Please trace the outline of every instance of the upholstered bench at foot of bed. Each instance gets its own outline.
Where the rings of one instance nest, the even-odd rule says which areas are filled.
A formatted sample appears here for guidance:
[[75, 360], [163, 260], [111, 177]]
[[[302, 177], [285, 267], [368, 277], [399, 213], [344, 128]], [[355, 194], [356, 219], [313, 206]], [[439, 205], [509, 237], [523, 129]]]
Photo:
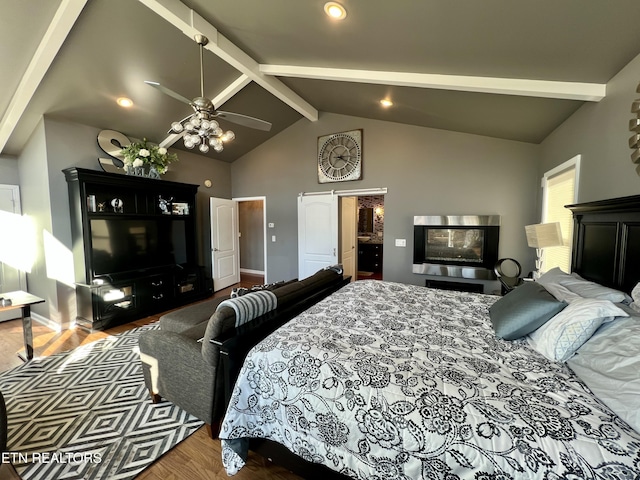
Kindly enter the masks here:
[[173, 311], [160, 317], [159, 321], [161, 329], [165, 331], [170, 331], [180, 333], [188, 330], [200, 324], [204, 323], [206, 329], [206, 324], [221, 302], [230, 298], [229, 296], [222, 296], [193, 304]]
[[[220, 304], [230, 297], [221, 297], [188, 306], [165, 315], [160, 319], [160, 329], [141, 333], [139, 340], [139, 346], [145, 385], [149, 390], [154, 404], [165, 398], [206, 423], [212, 436], [217, 437], [221, 420], [226, 408], [228, 384], [235, 377], [224, 371], [220, 357], [220, 346], [211, 340], [228, 335], [233, 335], [236, 330], [236, 315], [234, 309]], [[304, 280], [287, 282], [272, 290], [277, 299], [277, 305], [275, 309], [248, 322], [261, 324], [266, 320], [270, 322], [277, 320], [288, 321], [294, 314], [293, 306], [302, 305], [306, 308], [329, 294], [329, 288], [339, 288], [344, 282], [342, 274], [329, 270], [323, 270]]]

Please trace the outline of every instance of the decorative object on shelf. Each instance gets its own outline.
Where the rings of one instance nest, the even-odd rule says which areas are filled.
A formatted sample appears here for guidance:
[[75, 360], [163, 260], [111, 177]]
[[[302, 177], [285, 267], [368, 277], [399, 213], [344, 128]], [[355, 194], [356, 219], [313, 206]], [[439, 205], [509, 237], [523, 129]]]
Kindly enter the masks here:
[[172, 214], [177, 215], [188, 215], [189, 213], [189, 204], [187, 203], [179, 202], [175, 202], [173, 203], [172, 204]]
[[98, 145], [109, 158], [98, 158], [99, 164], [103, 171], [111, 173], [126, 173], [123, 168], [124, 166], [124, 157], [121, 150], [127, 145], [131, 143], [130, 139], [121, 133], [113, 130], [103, 130], [99, 132], [97, 139]]
[[169, 164], [179, 159], [175, 153], [168, 153], [167, 149], [150, 143], [145, 139], [141, 142], [133, 142], [120, 151], [124, 156], [124, 169], [127, 174], [131, 175], [142, 176], [159, 179], [161, 174], [166, 173]]
[[217, 118], [248, 127], [265, 131], [270, 131], [271, 123], [246, 115], [216, 110], [211, 100], [204, 96], [203, 48], [210, 41], [204, 36], [199, 34], [194, 37], [199, 46], [200, 52], [200, 84], [201, 96], [190, 100], [156, 82], [144, 81], [149, 85], [178, 100], [190, 105], [195, 112], [182, 120], [172, 123], [171, 128], [172, 133], [180, 134], [184, 132], [183, 139], [185, 147], [191, 149], [197, 146], [201, 153], [207, 153], [210, 147], [220, 153], [223, 149], [223, 143], [235, 139], [235, 134], [230, 130], [224, 132], [215, 118]]
[[[637, 165], [636, 170], [637, 174], [640, 175], [640, 98], [633, 100], [631, 108], [631, 113], [637, 115], [629, 121], [629, 130], [635, 133], [629, 138], [629, 147], [633, 150], [631, 157], [632, 162]], [[640, 94], [640, 84], [637, 85], [636, 92]]]
[[104, 202], [102, 202], [97, 204], [98, 208], [98, 212], [103, 212], [105, 211], [106, 203]]
[[96, 199], [95, 195], [89, 195], [87, 198], [87, 208], [89, 212], [96, 212], [96, 207], [97, 209], [96, 203]]
[[163, 199], [160, 195], [159, 198], [159, 207], [163, 215], [164, 214], [171, 214], [170, 207], [170, 205], [173, 199], [173, 197], [172, 197], [168, 199]]
[[339, 182], [357, 180], [361, 179], [362, 173], [362, 129], [338, 133], [322, 136], [318, 138], [318, 179], [319, 183]]
[[536, 270], [533, 274], [536, 281], [542, 273], [543, 261], [542, 253], [544, 248], [558, 246], [562, 246], [563, 242], [560, 223], [555, 222], [530, 225], [525, 226], [525, 230], [528, 246], [536, 249]]
[[115, 213], [123, 213], [123, 207], [124, 203], [121, 199], [117, 198], [115, 198], [111, 200], [111, 205]]

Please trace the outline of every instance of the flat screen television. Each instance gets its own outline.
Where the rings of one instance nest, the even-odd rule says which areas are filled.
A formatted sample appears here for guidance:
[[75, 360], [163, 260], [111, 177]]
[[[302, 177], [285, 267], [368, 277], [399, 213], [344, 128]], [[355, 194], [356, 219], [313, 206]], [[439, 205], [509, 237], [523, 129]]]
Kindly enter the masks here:
[[90, 223], [91, 233], [91, 256], [92, 268], [94, 276], [110, 275], [172, 265], [184, 265], [188, 263], [189, 257], [187, 241], [186, 222], [182, 220], [167, 220], [111, 218], [107, 219], [91, 219]]

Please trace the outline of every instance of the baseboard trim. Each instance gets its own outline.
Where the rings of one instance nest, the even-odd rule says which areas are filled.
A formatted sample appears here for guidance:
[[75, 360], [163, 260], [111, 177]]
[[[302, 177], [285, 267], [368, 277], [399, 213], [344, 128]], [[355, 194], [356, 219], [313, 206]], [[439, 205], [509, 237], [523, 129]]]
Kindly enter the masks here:
[[36, 313], [31, 312], [32, 321], [37, 322], [47, 327], [54, 331], [59, 332], [62, 330], [60, 325], [56, 322], [55, 322], [48, 318]]
[[240, 273], [243, 273], [253, 275], [259, 275], [264, 276], [265, 272], [263, 271], [254, 270], [250, 269], [240, 268]]

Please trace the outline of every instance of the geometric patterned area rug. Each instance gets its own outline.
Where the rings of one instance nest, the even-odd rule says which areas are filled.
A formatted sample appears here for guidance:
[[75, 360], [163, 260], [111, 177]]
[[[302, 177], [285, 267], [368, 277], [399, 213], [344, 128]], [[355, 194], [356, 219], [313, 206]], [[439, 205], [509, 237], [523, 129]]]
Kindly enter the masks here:
[[24, 480], [76, 479], [125, 480], [133, 478], [163, 454], [196, 431], [204, 423], [170, 402], [151, 403], [149, 393], [144, 384], [138, 350], [138, 337], [141, 332], [159, 327], [155, 323], [96, 341], [67, 352], [35, 359], [0, 375], [0, 389], [7, 405], [9, 425], [8, 444], [12, 462]]

